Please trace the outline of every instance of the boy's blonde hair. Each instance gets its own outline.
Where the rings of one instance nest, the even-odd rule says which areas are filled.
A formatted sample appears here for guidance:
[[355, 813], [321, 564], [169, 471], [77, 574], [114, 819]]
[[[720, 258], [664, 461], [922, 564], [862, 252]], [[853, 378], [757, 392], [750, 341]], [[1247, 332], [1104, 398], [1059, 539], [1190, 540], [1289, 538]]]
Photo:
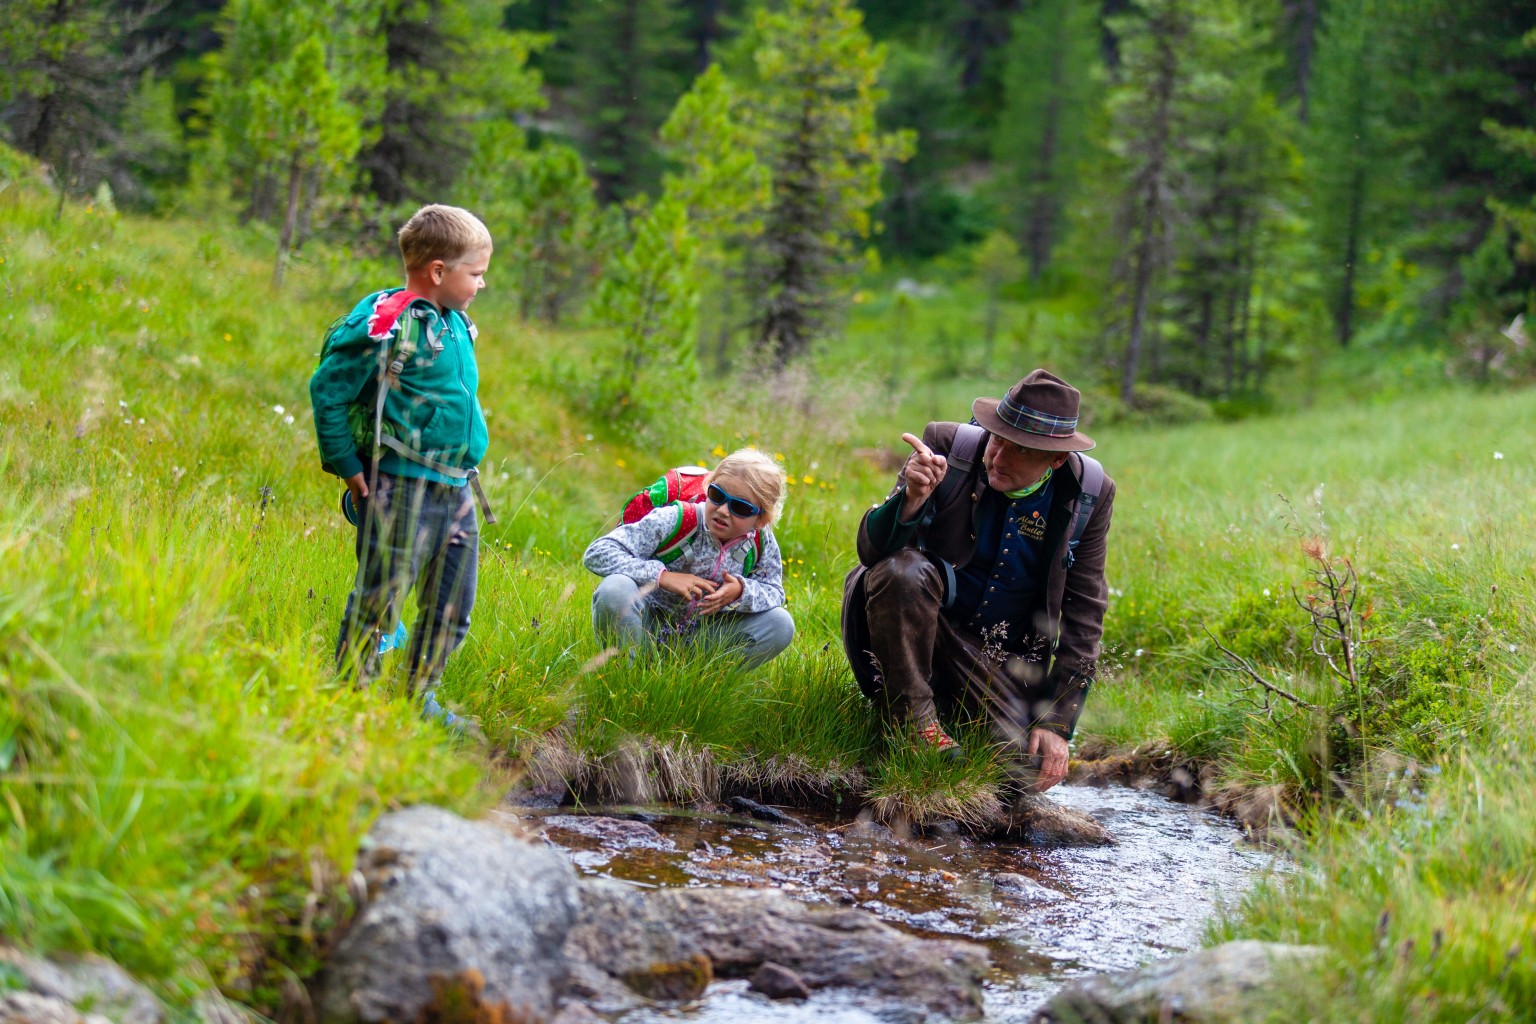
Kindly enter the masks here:
[[707, 475], [706, 484], [719, 479], [741, 480], [750, 493], [736, 496], [748, 498], [764, 510], [759, 526], [766, 527], [776, 521], [782, 511], [786, 489], [784, 470], [772, 456], [754, 447], [747, 447], [730, 453]]
[[482, 253], [489, 254], [493, 248], [492, 238], [487, 228], [475, 215], [461, 208], [438, 204], [430, 204], [419, 209], [399, 231], [398, 240], [405, 267], [408, 271], [424, 267], [435, 260], [441, 260], [452, 270], [468, 257]]

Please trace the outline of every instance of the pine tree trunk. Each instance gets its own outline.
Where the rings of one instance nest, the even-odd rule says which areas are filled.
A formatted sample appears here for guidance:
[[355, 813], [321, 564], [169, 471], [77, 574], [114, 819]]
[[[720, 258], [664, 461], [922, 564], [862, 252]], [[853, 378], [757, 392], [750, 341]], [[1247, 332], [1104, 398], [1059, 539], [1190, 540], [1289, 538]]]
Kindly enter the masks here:
[[1313, 53], [1315, 47], [1319, 0], [1298, 0], [1299, 16], [1296, 44], [1296, 86], [1298, 101], [1298, 118], [1301, 124], [1307, 124], [1309, 115], [1310, 83]]
[[1356, 281], [1356, 266], [1358, 258], [1363, 205], [1364, 177], [1363, 169], [1357, 165], [1351, 177], [1344, 257], [1344, 274], [1341, 282], [1339, 299], [1335, 312], [1338, 339], [1341, 347], [1347, 347], [1352, 339]]
[[1045, 112], [1044, 125], [1034, 179], [1035, 188], [1026, 243], [1029, 255], [1031, 283], [1037, 283], [1048, 265], [1054, 244], [1056, 200], [1051, 188], [1054, 166], [1058, 157], [1062, 79], [1064, 71], [1060, 49], [1053, 50], [1050, 71], [1051, 89]]
[[288, 178], [287, 201], [284, 219], [279, 238], [276, 262], [274, 268], [273, 284], [275, 288], [281, 288], [284, 282], [286, 267], [297, 221], [303, 174], [303, 167], [300, 153], [295, 151], [291, 159]]
[[1142, 176], [1139, 233], [1134, 266], [1131, 328], [1123, 360], [1119, 399], [1128, 406], [1134, 403], [1136, 382], [1143, 350], [1155, 263], [1158, 259], [1164, 214], [1161, 197], [1164, 190], [1172, 104], [1178, 60], [1171, 38], [1159, 39], [1159, 69], [1152, 96], [1156, 105], [1151, 134], [1147, 141], [1148, 151], [1146, 167]]

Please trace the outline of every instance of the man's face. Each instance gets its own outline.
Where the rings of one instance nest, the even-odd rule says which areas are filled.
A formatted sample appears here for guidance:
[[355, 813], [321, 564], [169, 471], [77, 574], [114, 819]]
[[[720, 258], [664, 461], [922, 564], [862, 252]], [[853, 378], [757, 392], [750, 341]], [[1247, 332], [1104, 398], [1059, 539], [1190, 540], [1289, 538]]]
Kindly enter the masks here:
[[455, 267], [442, 269], [439, 290], [440, 305], [447, 309], [465, 310], [478, 293], [485, 285], [484, 276], [488, 269], [491, 254], [487, 252], [469, 254]]
[[987, 443], [984, 456], [989, 487], [1004, 492], [1023, 489], [1037, 482], [1050, 469], [1058, 468], [1065, 463], [1068, 454], [1025, 448], [992, 433]]

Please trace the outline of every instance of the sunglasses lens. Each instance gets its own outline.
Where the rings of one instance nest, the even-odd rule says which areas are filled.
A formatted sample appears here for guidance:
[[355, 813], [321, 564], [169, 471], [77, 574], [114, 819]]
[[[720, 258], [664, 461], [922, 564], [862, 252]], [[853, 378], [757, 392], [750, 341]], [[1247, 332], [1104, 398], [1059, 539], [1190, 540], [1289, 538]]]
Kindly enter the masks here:
[[730, 495], [717, 485], [709, 484], [706, 491], [709, 501], [717, 505], [726, 505], [731, 514], [739, 518], [746, 518], [759, 514], [760, 509], [748, 501]]

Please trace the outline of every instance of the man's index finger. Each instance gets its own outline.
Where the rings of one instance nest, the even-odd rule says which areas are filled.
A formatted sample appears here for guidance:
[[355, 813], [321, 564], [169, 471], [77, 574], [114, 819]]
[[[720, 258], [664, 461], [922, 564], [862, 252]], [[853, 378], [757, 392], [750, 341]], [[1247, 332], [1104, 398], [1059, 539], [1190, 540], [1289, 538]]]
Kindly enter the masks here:
[[933, 453], [929, 447], [918, 437], [910, 433], [903, 433], [901, 437], [902, 441], [912, 447], [917, 454], [924, 456], [932, 457]]

